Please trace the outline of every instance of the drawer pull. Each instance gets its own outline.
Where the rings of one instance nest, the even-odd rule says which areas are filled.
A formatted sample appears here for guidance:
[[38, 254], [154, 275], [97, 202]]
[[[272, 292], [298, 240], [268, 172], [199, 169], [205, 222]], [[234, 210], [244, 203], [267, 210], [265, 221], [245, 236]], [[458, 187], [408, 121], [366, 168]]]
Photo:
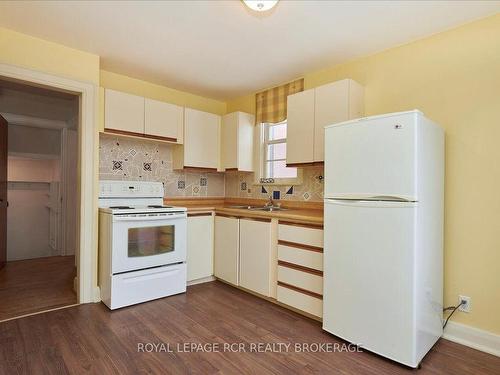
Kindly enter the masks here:
[[284, 225], [300, 227], [307, 228], [323, 230], [323, 225], [321, 224], [313, 224], [301, 223], [285, 221], [279, 220], [279, 224]]
[[281, 266], [289, 268], [308, 273], [319, 276], [323, 277], [323, 272], [318, 270], [303, 266], [279, 260], [278, 261], [278, 265]]
[[212, 212], [205, 212], [201, 213], [187, 213], [187, 216], [190, 217], [195, 217], [208, 216], [212, 216]]
[[323, 296], [320, 294], [309, 291], [292, 285], [279, 281], [278, 280], [277, 285], [306, 295], [322, 300], [323, 300]]
[[298, 248], [305, 250], [312, 251], [316, 252], [323, 253], [323, 248], [318, 247], [309, 245], [301, 244], [283, 240], [278, 240], [278, 244], [281, 245]]

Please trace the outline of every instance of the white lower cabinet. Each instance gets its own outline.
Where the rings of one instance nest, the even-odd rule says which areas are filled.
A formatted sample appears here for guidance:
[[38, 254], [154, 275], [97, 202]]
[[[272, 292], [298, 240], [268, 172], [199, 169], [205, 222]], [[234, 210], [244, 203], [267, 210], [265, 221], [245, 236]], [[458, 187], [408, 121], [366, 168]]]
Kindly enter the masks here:
[[187, 281], [191, 281], [211, 277], [214, 273], [214, 219], [212, 213], [197, 213], [195, 214], [189, 214], [187, 220]]
[[323, 271], [323, 228], [318, 225], [299, 224], [284, 222], [278, 223], [276, 219], [232, 217], [222, 213], [215, 216], [214, 275], [219, 279], [266, 297], [274, 298], [279, 302], [289, 307], [319, 318], [322, 318]]
[[272, 267], [274, 267], [272, 252], [273, 242], [272, 244], [271, 220], [262, 221], [258, 221], [250, 219], [240, 219], [240, 286], [265, 296], [271, 296], [271, 291], [272, 287], [271, 282]]
[[215, 220], [215, 236], [214, 259], [214, 275], [223, 280], [235, 285], [239, 285], [239, 219], [237, 218], [216, 215]]

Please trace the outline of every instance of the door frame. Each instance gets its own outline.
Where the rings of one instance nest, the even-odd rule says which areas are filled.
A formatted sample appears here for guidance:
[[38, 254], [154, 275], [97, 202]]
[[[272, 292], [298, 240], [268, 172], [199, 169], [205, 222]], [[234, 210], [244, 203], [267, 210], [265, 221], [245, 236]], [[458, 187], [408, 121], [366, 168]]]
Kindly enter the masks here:
[[79, 238], [78, 242], [79, 246], [77, 258], [77, 281], [76, 285], [77, 299], [79, 303], [100, 302], [100, 296], [97, 277], [97, 226], [98, 222], [97, 207], [97, 190], [98, 180], [97, 171], [98, 149], [98, 86], [93, 83], [80, 81], [45, 73], [38, 71], [0, 63], [0, 78], [23, 81], [27, 84], [42, 86], [52, 89], [76, 94], [80, 97], [78, 133], [79, 137], [78, 174], [79, 201], [78, 234]]

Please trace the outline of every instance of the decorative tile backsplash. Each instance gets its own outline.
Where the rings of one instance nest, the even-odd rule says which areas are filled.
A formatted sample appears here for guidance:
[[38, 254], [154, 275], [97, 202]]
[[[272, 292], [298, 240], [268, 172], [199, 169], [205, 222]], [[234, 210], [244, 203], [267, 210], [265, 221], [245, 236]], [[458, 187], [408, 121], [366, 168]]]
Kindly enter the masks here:
[[273, 199], [304, 201], [322, 201], [324, 189], [323, 167], [307, 167], [303, 169], [303, 181], [302, 185], [274, 186], [269, 185], [261, 186], [252, 185], [254, 181], [254, 174], [241, 172], [226, 172], [225, 183], [225, 187], [226, 197], [237, 198], [262, 198], [267, 199], [269, 196], [278, 197]]
[[105, 180], [134, 180], [159, 181], [164, 183], [166, 197], [201, 197], [262, 198], [266, 199], [270, 196], [279, 196], [281, 200], [318, 201], [323, 201], [323, 167], [309, 167], [303, 169], [303, 181], [302, 185], [274, 186], [254, 186], [254, 173], [235, 172], [217, 173], [182, 171], [173, 171], [172, 164], [172, 145], [151, 141], [101, 134], [99, 150], [99, 178]]
[[105, 180], [134, 180], [159, 181], [164, 183], [166, 197], [186, 196], [215, 197], [223, 197], [225, 186], [224, 173], [206, 173], [179, 171], [172, 171], [172, 150], [174, 146], [162, 143], [101, 134], [99, 150], [99, 178]]

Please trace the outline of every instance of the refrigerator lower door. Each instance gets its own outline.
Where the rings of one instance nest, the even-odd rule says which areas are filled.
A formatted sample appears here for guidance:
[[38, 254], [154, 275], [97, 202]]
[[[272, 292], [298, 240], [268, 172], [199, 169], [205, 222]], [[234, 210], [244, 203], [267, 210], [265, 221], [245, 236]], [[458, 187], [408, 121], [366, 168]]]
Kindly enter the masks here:
[[415, 235], [417, 203], [406, 202], [325, 200], [324, 286], [323, 329], [350, 342], [358, 344], [363, 348], [409, 366], [417, 367], [416, 358], [415, 263]]

